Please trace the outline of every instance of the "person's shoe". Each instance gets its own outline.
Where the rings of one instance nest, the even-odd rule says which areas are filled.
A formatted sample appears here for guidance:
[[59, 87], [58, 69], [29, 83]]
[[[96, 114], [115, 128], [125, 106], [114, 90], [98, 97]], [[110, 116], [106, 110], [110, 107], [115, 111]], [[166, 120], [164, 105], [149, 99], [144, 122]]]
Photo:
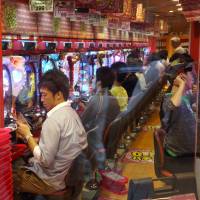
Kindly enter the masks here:
[[95, 179], [91, 179], [91, 180], [87, 182], [85, 187], [90, 190], [98, 190], [99, 188], [99, 184]]

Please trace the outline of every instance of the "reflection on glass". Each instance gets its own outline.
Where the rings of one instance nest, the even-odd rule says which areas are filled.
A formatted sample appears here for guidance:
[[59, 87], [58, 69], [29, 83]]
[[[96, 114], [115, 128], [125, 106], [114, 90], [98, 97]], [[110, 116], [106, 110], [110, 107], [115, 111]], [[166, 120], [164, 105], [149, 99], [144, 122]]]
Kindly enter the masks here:
[[11, 95], [12, 97], [11, 84], [11, 80], [9, 72], [7, 68], [5, 67], [7, 66], [3, 66], [3, 90], [4, 106], [4, 117], [5, 119], [7, 115], [11, 112], [12, 101], [11, 97], [12, 99]]
[[52, 61], [51, 60], [47, 60], [43, 59], [42, 62], [42, 74], [43, 74], [50, 70], [54, 69], [54, 66]]

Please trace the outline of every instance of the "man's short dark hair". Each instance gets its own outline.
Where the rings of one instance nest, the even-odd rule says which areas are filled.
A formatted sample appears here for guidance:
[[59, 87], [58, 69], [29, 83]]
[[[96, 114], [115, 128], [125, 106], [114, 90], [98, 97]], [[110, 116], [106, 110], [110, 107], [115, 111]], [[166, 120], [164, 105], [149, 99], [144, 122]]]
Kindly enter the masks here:
[[148, 64], [154, 61], [156, 61], [160, 60], [160, 58], [158, 54], [159, 53], [152, 52], [154, 53], [149, 54], [148, 59], [147, 57], [147, 62]]
[[129, 65], [142, 66], [143, 64], [143, 63], [140, 59], [140, 51], [136, 49], [137, 50], [132, 51], [127, 57], [127, 65]]
[[127, 69], [127, 64], [123, 62], [116, 62], [112, 64], [111, 67], [112, 70], [114, 70], [112, 71], [116, 73], [116, 78], [117, 82], [122, 83], [125, 79], [127, 74], [126, 73], [122, 73], [123, 70], [124, 72], [126, 67]]
[[160, 59], [164, 59], [167, 60], [168, 55], [168, 51], [165, 49], [160, 50], [158, 53], [158, 57], [159, 55]]
[[97, 83], [99, 81], [101, 81], [101, 84], [102, 88], [106, 88], [111, 89], [114, 81], [114, 77], [115, 78], [113, 73], [111, 69], [107, 67], [101, 67], [97, 69], [96, 74], [96, 79]]
[[46, 72], [42, 77], [40, 81], [39, 86], [41, 88], [45, 88], [47, 89], [55, 95], [56, 93], [60, 91], [63, 95], [64, 99], [67, 100], [69, 95], [69, 81], [65, 74], [62, 71], [53, 69]]

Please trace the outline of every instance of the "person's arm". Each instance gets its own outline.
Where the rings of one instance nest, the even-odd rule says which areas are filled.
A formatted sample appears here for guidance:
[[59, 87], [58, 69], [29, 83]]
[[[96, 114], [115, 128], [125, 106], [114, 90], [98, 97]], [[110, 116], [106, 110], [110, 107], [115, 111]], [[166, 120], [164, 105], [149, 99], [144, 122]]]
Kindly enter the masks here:
[[93, 120], [95, 118], [96, 114], [96, 108], [98, 105], [99, 101], [97, 96], [96, 95], [92, 97], [86, 106], [84, 111], [81, 115], [80, 117], [82, 121], [83, 125], [84, 125], [89, 121]]
[[174, 81], [174, 85], [178, 87], [178, 88], [174, 93], [171, 98], [171, 102], [172, 102], [174, 106], [179, 107], [181, 104], [181, 99], [183, 95], [185, 89], [186, 79], [186, 75], [180, 74], [182, 75], [177, 76], [177, 77]]
[[[39, 143], [40, 152], [40, 158], [39, 160], [41, 165], [42, 165], [45, 167], [49, 167], [54, 162], [55, 158], [56, 155], [59, 149], [59, 145], [61, 137], [61, 126], [58, 121], [60, 119], [55, 120], [55, 118], [48, 117], [43, 124], [42, 128], [41, 135]], [[67, 123], [71, 123], [69, 122], [72, 119], [68, 119], [70, 120], [64, 122]]]
[[17, 130], [17, 135], [23, 139], [25, 139], [26, 140], [29, 147], [32, 152], [33, 152], [35, 147], [38, 145], [32, 135], [30, 129], [28, 125], [21, 122], [17, 122], [18, 127]]
[[18, 137], [22, 137], [21, 138], [26, 140], [29, 147], [33, 154], [34, 158], [38, 160], [43, 166], [47, 167], [51, 165], [55, 157], [56, 153], [57, 152], [60, 138], [60, 130], [57, 124], [54, 120], [48, 118], [43, 124], [40, 140], [39, 145], [36, 142], [34, 138], [33, 138], [29, 128], [28, 125], [25, 124], [21, 122], [18, 122], [18, 127], [17, 131]]

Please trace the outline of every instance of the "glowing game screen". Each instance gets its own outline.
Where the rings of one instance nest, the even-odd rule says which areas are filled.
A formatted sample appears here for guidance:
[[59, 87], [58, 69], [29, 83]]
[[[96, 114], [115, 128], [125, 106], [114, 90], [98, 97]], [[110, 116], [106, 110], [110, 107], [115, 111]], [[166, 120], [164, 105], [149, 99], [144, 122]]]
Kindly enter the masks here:
[[116, 62], [120, 62], [118, 61], [123, 62], [126, 60], [124, 60], [124, 56], [122, 51], [117, 51], [113, 54], [115, 54], [114, 57], [114, 61]]
[[9, 73], [4, 67], [3, 72], [3, 96], [4, 98], [9, 91], [9, 87], [10, 89], [11, 83], [9, 77], [9, 76], [8, 72]]
[[25, 65], [26, 75], [26, 85], [25, 83], [27, 90], [27, 99], [33, 99], [35, 94], [36, 88], [36, 78], [33, 64], [30, 63]]
[[113, 51], [109, 51], [107, 53], [108, 65], [110, 68], [111, 66], [114, 62]]
[[6, 118], [7, 114], [9, 114], [11, 112], [12, 102], [12, 90], [11, 79], [10, 74], [7, 67], [4, 64], [3, 69], [3, 89], [4, 105], [4, 118]]
[[25, 58], [21, 56], [10, 56], [8, 57], [3, 57], [3, 65], [5, 65], [8, 69], [10, 74], [12, 86], [12, 95], [16, 97], [17, 97], [25, 84], [26, 80], [25, 63]]
[[88, 93], [89, 91], [89, 83], [91, 70], [91, 66], [89, 62], [89, 55], [86, 53], [81, 55], [80, 68], [79, 80], [80, 90], [81, 93]]
[[63, 55], [59, 55], [57, 62], [56, 60], [56, 65], [58, 69], [62, 71], [68, 78], [69, 79], [70, 70], [69, 67], [68, 56], [71, 56], [67, 54], [61, 54]]
[[74, 64], [73, 80], [73, 85], [74, 87], [77, 83], [78, 85], [80, 74], [81, 68], [80, 55], [74, 54], [72, 60]]
[[41, 66], [42, 74], [46, 73], [46, 72], [55, 68], [56, 68], [56, 66], [55, 61], [51, 58], [50, 54], [49, 57], [47, 54], [46, 57], [45, 55], [43, 59], [42, 57]]
[[[9, 81], [10, 79], [11, 85], [11, 96], [10, 94], [11, 107], [15, 109], [19, 107], [14, 107], [17, 105], [23, 105], [27, 106], [33, 99], [35, 95], [35, 89], [36, 91], [35, 82], [35, 76], [34, 65], [29, 64], [28, 61], [29, 57], [15, 56], [10, 56], [6, 57], [3, 57], [3, 64], [7, 70], [4, 70], [3, 74], [4, 90], [4, 94], [6, 98], [6, 92], [8, 88]], [[7, 104], [7, 100], [5, 98], [5, 104]], [[13, 101], [12, 96], [15, 97]], [[14, 103], [18, 102], [18, 104]], [[5, 109], [6, 111], [6, 106]]]

